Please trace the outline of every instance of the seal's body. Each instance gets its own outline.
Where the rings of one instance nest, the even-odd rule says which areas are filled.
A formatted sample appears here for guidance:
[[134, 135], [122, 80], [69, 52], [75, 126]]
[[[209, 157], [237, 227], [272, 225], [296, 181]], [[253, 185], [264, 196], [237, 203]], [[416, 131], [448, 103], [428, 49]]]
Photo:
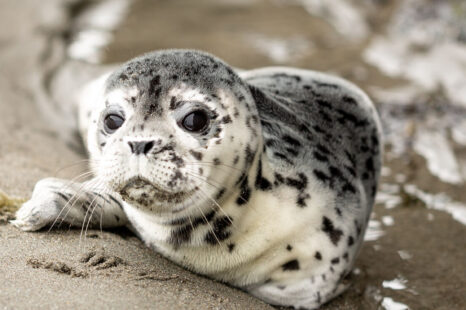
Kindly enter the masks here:
[[171, 50], [151, 53], [128, 62], [119, 69], [89, 86], [80, 102], [80, 128], [91, 157], [95, 179], [83, 184], [47, 179], [40, 181], [34, 191], [32, 199], [23, 205], [13, 223], [24, 230], [36, 230], [57, 220], [76, 225], [131, 226], [146, 244], [170, 259], [193, 271], [239, 287], [272, 304], [314, 309], [345, 290], [340, 281], [350, 272], [361, 243], [374, 200], [381, 163], [380, 125], [374, 107], [363, 92], [346, 81], [316, 72], [286, 68], [268, 68], [236, 73], [225, 63], [205, 53], [181, 50]]

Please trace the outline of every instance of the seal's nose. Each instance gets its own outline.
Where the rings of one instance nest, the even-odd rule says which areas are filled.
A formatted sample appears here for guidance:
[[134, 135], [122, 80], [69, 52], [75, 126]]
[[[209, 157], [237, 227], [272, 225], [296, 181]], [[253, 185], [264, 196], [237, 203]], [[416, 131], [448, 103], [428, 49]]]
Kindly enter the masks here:
[[138, 155], [142, 154], [146, 154], [152, 149], [154, 145], [154, 141], [136, 141], [132, 142], [128, 142], [129, 145], [132, 153]]

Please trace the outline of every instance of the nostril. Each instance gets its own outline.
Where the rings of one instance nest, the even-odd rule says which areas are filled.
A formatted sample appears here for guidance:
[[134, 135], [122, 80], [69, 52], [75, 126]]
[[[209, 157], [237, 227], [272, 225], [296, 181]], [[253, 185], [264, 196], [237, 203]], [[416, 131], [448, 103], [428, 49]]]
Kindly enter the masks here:
[[135, 143], [131, 142], [128, 142], [128, 144], [130, 147], [132, 153], [135, 153]]
[[142, 154], [146, 154], [152, 149], [154, 145], [154, 141], [135, 141], [133, 142], [128, 142], [129, 147], [130, 145], [131, 152], [137, 155]]
[[144, 147], [144, 151], [143, 149], [144, 154], [146, 154], [153, 148], [154, 144], [154, 142], [153, 141], [149, 141], [149, 143], [148, 141]]

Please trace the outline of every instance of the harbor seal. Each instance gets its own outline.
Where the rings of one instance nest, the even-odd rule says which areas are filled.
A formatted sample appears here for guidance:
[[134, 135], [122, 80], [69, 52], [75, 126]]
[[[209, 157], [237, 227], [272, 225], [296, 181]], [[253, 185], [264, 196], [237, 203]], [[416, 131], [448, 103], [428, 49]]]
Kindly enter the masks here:
[[129, 225], [147, 245], [171, 260], [195, 272], [240, 288], [271, 304], [315, 309], [345, 290], [342, 280], [351, 270], [361, 244], [374, 201], [381, 164], [381, 127], [376, 111], [368, 97], [354, 85], [339, 78], [307, 70], [277, 67], [238, 72], [219, 59], [206, 53], [189, 50], [167, 50], [153, 52], [134, 59], [88, 86], [79, 102], [80, 130], [89, 152], [94, 179], [83, 183], [54, 179], [45, 179], [38, 182], [29, 201], [21, 207], [12, 223], [24, 231], [33, 231], [58, 222], [85, 227], [113, 227]]

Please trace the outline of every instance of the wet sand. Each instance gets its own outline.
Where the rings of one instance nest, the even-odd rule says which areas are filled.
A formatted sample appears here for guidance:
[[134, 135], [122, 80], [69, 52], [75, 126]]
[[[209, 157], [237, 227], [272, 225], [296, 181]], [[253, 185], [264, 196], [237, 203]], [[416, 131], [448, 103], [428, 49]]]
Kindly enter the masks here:
[[[0, 206], [0, 307], [19, 309], [42, 308], [181, 309], [273, 309], [260, 301], [238, 290], [188, 272], [146, 248], [138, 239], [125, 230], [107, 232], [89, 231], [84, 239], [79, 229], [63, 229], [23, 234], [4, 221], [12, 213]], [[404, 80], [388, 78], [362, 60], [361, 54], [369, 42], [369, 37], [358, 41], [347, 40], [321, 19], [312, 17], [300, 6], [277, 5], [278, 1], [255, 1], [254, 5], [234, 4], [230, 1], [176, 1], [135, 1], [128, 17], [116, 32], [115, 40], [106, 50], [106, 63], [124, 61], [143, 52], [163, 48], [198, 48], [212, 52], [237, 67], [246, 68], [280, 64], [333, 72], [350, 79], [370, 91], [373, 86], [390, 87], [404, 84]], [[83, 165], [70, 166], [85, 158], [71, 134], [66, 134], [67, 142], [42, 118], [38, 103], [44, 95], [37, 89], [48, 89], [47, 74], [57, 74], [49, 68], [58, 68], [68, 65], [63, 55], [63, 40], [73, 17], [58, 0], [39, 5], [36, 0], [18, 3], [0, 1], [0, 20], [10, 26], [0, 28], [0, 135], [0, 189], [11, 195], [27, 198], [39, 179], [55, 175], [72, 180], [83, 169]], [[466, 227], [446, 213], [429, 209], [417, 197], [400, 191], [401, 203], [392, 209], [381, 203], [375, 206], [373, 222], [384, 233], [375, 240], [365, 242], [351, 277], [352, 285], [348, 291], [322, 309], [383, 309], [387, 297], [415, 309], [466, 309], [466, 243]], [[391, 172], [383, 178], [383, 184], [414, 185], [431, 193], [445, 192], [456, 201], [466, 203], [464, 184], [454, 185], [441, 182], [426, 169], [425, 159], [414, 153], [408, 153], [401, 157], [385, 161]], [[299, 54], [279, 63], [255, 47], [253, 41], [265, 38], [282, 40], [292, 37], [290, 53], [304, 41], [310, 45]], [[382, 33], [398, 1], [378, 1], [378, 7], [367, 13], [372, 34]], [[399, 278], [407, 288], [396, 290], [384, 287], [382, 282]], [[85, 67], [79, 64], [66, 67], [73, 73]], [[465, 156], [464, 148], [458, 146], [458, 156]], [[380, 109], [384, 103], [376, 102]]]

